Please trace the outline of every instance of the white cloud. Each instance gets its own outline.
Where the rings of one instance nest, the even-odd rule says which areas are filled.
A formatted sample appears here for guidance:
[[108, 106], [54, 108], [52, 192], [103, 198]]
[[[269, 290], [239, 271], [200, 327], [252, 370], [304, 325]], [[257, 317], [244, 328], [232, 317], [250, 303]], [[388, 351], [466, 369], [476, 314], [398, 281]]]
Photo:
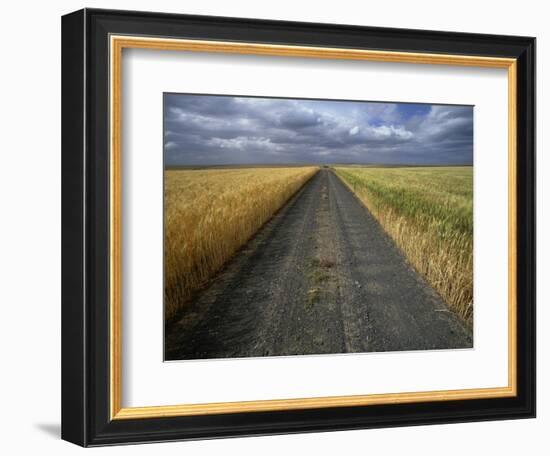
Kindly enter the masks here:
[[388, 126], [386, 125], [382, 125], [377, 127], [371, 127], [370, 131], [371, 131], [373, 137], [379, 139], [385, 139], [395, 137], [401, 139], [409, 139], [413, 137], [413, 133], [400, 126], [396, 127], [393, 125]]
[[353, 136], [357, 134], [359, 132], [359, 128], [357, 125], [355, 126], [349, 130], [349, 135]]
[[240, 137], [226, 139], [215, 137], [207, 141], [210, 145], [224, 149], [251, 150], [261, 149], [262, 150], [279, 150], [283, 148], [276, 144], [272, 143], [270, 138], [260, 137], [252, 137], [238, 136]]

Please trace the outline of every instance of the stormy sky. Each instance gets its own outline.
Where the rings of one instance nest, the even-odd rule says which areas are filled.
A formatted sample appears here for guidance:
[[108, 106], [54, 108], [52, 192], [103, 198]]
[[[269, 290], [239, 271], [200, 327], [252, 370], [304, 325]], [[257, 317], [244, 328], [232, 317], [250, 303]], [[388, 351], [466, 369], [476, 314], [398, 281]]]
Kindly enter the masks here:
[[466, 106], [319, 100], [286, 99], [176, 94], [164, 94], [164, 145], [165, 163], [169, 166], [178, 165], [187, 166], [206, 165], [339, 163], [418, 164], [473, 164], [473, 107]]

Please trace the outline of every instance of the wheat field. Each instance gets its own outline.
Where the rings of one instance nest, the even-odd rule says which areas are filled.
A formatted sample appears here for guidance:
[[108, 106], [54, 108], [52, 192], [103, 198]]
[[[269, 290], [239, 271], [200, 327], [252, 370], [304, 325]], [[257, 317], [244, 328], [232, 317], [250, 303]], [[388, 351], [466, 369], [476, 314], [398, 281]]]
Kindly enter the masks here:
[[473, 318], [473, 167], [419, 167], [403, 168], [337, 167], [335, 171], [363, 202], [378, 220], [384, 229], [402, 250], [415, 269], [425, 276], [429, 283], [439, 292], [450, 308], [458, 314], [471, 326]]
[[165, 318], [169, 319], [188, 303], [193, 294], [207, 282], [251, 237], [298, 190], [318, 171], [317, 167], [274, 167], [270, 168], [243, 168], [191, 170], [171, 169], [165, 170], [165, 241], [164, 245], [165, 277]]

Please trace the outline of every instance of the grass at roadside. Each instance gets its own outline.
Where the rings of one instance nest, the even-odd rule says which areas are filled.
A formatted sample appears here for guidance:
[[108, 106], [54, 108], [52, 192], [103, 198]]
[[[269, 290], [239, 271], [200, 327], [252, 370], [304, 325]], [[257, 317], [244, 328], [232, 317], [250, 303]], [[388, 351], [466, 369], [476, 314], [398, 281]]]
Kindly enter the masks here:
[[170, 319], [176, 312], [187, 304], [193, 293], [207, 282], [239, 248], [243, 246], [258, 229], [306, 182], [315, 174], [318, 168], [310, 167], [247, 168], [188, 170], [165, 170], [165, 243], [164, 247], [165, 275], [165, 318]]
[[473, 317], [473, 167], [424, 167], [404, 168], [336, 167], [335, 171], [365, 204], [404, 253], [409, 261], [432, 285], [439, 292], [450, 308], [458, 314], [471, 326]]

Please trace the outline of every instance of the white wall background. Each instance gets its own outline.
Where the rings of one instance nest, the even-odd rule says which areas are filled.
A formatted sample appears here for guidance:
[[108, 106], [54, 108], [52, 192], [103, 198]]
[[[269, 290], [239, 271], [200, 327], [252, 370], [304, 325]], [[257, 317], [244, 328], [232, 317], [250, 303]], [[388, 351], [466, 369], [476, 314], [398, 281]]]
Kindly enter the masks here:
[[[2, 313], [0, 324], [1, 371], [0, 380], [0, 447], [5, 455], [37, 452], [62, 455], [76, 453], [78, 448], [59, 439], [60, 413], [60, 15], [84, 7], [148, 10], [185, 13], [457, 31], [537, 36], [538, 40], [538, 82], [550, 79], [549, 59], [550, 36], [544, 2], [525, 0], [521, 2], [464, 0], [455, 2], [394, 0], [390, 2], [360, 2], [349, 0], [334, 2], [280, 0], [276, 2], [205, 0], [170, 1], [166, 0], [90, 0], [86, 2], [64, 0], [53, 2], [11, 2], [4, 4], [0, 21], [0, 158], [0, 278], [0, 302]], [[489, 454], [545, 454], [550, 448], [547, 435], [550, 424], [549, 362], [550, 336], [545, 330], [550, 313], [545, 305], [550, 300], [550, 289], [546, 278], [550, 273], [550, 243], [544, 233], [550, 231], [549, 207], [546, 203], [550, 189], [542, 177], [550, 171], [550, 162], [543, 152], [543, 122], [550, 117], [550, 98], [543, 84], [538, 84], [538, 258], [538, 355], [538, 419], [531, 420], [463, 424], [331, 433], [175, 443], [98, 449], [93, 454], [149, 454], [153, 451], [158, 454], [304, 454], [363, 453], [442, 455]]]

